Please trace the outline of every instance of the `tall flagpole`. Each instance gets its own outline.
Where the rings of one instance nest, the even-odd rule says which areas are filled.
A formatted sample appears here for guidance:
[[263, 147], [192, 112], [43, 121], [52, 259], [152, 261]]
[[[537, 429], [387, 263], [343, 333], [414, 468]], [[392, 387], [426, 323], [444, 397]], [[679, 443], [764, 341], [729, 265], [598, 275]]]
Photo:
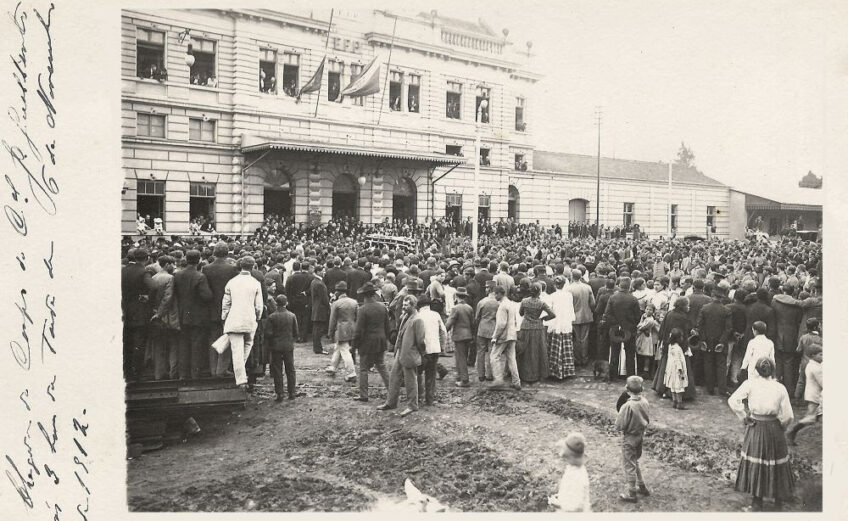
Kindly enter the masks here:
[[667, 185], [668, 221], [668, 237], [669, 239], [673, 236], [672, 209], [672, 205], [671, 201], [672, 195], [672, 163], [670, 162], [668, 166], [668, 181]]
[[381, 99], [380, 107], [378, 115], [377, 125], [379, 125], [380, 121], [387, 89], [387, 85], [389, 81], [391, 72], [390, 70], [394, 39], [395, 39], [396, 29], [398, 17], [395, 15], [393, 30], [390, 47], [387, 66], [387, 74]]
[[[325, 51], [324, 60], [326, 60], [330, 34], [331, 30], [334, 13], [334, 9], [331, 9], [331, 13], [330, 20], [328, 25], [327, 34], [325, 41]], [[317, 117], [318, 109], [321, 93], [321, 88], [323, 84], [323, 70], [322, 72], [322, 77], [319, 81], [319, 87], [316, 98], [316, 104], [314, 117], [318, 118]]]
[[600, 207], [600, 162], [601, 128], [602, 110], [599, 105], [596, 109], [596, 113], [598, 129], [597, 167], [596, 188], [596, 233], [595, 237], [596, 239], [600, 237], [600, 225], [599, 221]]

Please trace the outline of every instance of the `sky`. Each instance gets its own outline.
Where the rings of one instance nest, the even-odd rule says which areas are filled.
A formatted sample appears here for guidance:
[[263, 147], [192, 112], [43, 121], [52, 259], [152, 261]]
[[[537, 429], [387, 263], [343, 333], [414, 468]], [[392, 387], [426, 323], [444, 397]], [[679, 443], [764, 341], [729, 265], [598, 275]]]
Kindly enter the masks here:
[[408, 15], [437, 8], [439, 14], [470, 20], [481, 18], [498, 33], [507, 28], [514, 48], [525, 52], [527, 40], [533, 41], [534, 69], [544, 75], [528, 102], [535, 104], [534, 138], [539, 149], [595, 155], [597, 151], [597, 128], [594, 116], [596, 106], [602, 106], [601, 149], [602, 156], [651, 161], [673, 161], [682, 141], [695, 152], [695, 164], [703, 173], [736, 188], [750, 192], [768, 186], [791, 190], [808, 170], [827, 177], [827, 170], [843, 165], [835, 159], [834, 122], [829, 119], [836, 96], [830, 91], [835, 79], [844, 82], [848, 60], [834, 53], [846, 10], [834, 3], [795, 1], [741, 2], [677, 1], [636, 2], [572, 1], [476, 2], [436, 1], [396, 10]]

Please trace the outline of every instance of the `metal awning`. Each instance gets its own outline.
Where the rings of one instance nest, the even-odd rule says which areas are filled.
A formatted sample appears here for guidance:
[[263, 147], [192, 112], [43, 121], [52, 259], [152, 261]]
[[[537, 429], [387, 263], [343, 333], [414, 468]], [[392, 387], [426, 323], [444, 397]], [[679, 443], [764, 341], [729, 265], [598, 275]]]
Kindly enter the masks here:
[[774, 202], [764, 202], [750, 203], [746, 204], [746, 210], [754, 210], [765, 211], [769, 210], [778, 211], [800, 211], [821, 212], [823, 207], [816, 205], [792, 204], [781, 203], [776, 201]]
[[385, 149], [370, 147], [358, 147], [329, 144], [307, 143], [301, 143], [275, 140], [273, 141], [256, 142], [244, 145], [241, 150], [245, 153], [274, 150], [281, 150], [318, 153], [396, 159], [419, 161], [449, 165], [457, 165], [466, 163], [467, 159], [464, 157], [438, 153], [420, 153]]

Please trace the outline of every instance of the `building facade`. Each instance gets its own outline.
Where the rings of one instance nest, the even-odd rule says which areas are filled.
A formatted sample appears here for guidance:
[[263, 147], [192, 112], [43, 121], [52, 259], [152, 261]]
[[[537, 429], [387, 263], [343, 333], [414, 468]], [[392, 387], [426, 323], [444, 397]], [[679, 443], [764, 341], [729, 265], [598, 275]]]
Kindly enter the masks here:
[[[535, 104], [529, 93], [541, 76], [534, 69], [530, 44], [512, 44], [506, 30], [498, 32], [481, 22], [471, 23], [431, 13], [402, 17], [382, 11], [335, 11], [318, 14], [293, 8], [285, 12], [246, 9], [126, 10], [122, 12], [122, 142], [124, 174], [122, 232], [134, 233], [139, 215], [151, 226], [159, 222], [167, 233], [187, 233], [192, 221], [209, 220], [220, 233], [250, 233], [269, 214], [291, 217], [295, 222], [326, 222], [334, 217], [354, 216], [368, 223], [390, 219], [463, 219], [480, 215], [495, 219], [511, 217], [523, 222], [566, 225], [569, 220], [594, 220], [596, 201], [593, 157], [536, 152], [533, 139]], [[661, 164], [603, 160], [601, 166], [600, 221], [608, 226], [637, 222], [649, 235], [666, 235], [670, 218], [680, 234], [705, 234], [710, 221], [717, 235], [728, 234], [729, 189], [711, 179], [675, 172], [672, 217]], [[380, 92], [362, 97], [343, 97], [340, 92], [377, 56]], [[321, 90], [297, 96], [307, 85], [321, 66]], [[479, 158], [478, 194], [473, 174]]]

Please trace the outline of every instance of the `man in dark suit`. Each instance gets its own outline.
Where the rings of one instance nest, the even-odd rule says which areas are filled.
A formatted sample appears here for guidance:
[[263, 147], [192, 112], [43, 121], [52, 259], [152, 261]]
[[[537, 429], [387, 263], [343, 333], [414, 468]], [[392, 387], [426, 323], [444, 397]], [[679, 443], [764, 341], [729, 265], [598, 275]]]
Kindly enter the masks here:
[[426, 264], [426, 269], [421, 272], [418, 277], [422, 280], [422, 284], [424, 288], [428, 287], [431, 281], [431, 277], [437, 272], [436, 259], [433, 257], [428, 257]]
[[714, 291], [712, 301], [701, 308], [696, 325], [701, 340], [706, 349], [699, 358], [704, 365], [705, 384], [708, 394], [713, 395], [717, 384], [719, 395], [724, 396], [726, 392], [726, 352], [730, 335], [733, 327], [731, 310], [722, 303], [724, 291], [718, 288]]
[[[705, 283], [703, 279], [695, 279], [692, 284], [693, 292], [689, 295], [690, 307], [688, 314], [688, 318], [693, 327], [697, 322], [701, 308], [711, 302], [711, 298], [704, 293]], [[692, 349], [693, 353], [692, 368], [694, 373], [694, 382], [705, 382], [704, 365], [704, 352], [698, 349]]]
[[347, 274], [347, 282], [349, 295], [354, 295], [357, 299], [358, 303], [361, 303], [361, 294], [358, 294], [358, 289], [371, 280], [372, 276], [370, 272], [366, 271], [365, 268], [367, 261], [365, 258], [360, 258], [357, 263], [357, 267]]
[[[215, 245], [213, 251], [214, 261], [203, 267], [201, 271], [205, 275], [212, 294], [212, 300], [210, 304], [209, 343], [213, 342], [223, 334], [223, 323], [221, 319], [221, 307], [227, 282], [238, 274], [239, 270], [231, 260], [227, 258], [228, 250], [228, 245], [222, 241]], [[224, 375], [231, 363], [231, 353], [229, 349], [219, 355], [216, 350], [209, 347], [209, 365], [210, 373], [216, 376]]]
[[791, 297], [794, 288], [785, 284], [782, 288], [782, 294], [775, 295], [772, 299], [771, 305], [775, 312], [776, 326], [776, 341], [774, 342], [776, 362], [775, 378], [785, 385], [791, 397], [795, 390], [795, 381], [801, 356], [796, 351], [798, 345], [799, 329], [803, 315], [802, 302]]
[[777, 329], [774, 309], [768, 303], [768, 289], [761, 287], [756, 290], [756, 296], [754, 301], [747, 307], [747, 321], [744, 340], [746, 344], [754, 337], [752, 326], [754, 322], [761, 321], [766, 324], [766, 335], [769, 340], [775, 341], [777, 337], [776, 333]]
[[148, 257], [148, 252], [142, 247], [129, 252], [130, 262], [122, 269], [121, 276], [123, 327], [123, 348], [124, 358], [123, 362], [124, 376], [127, 381], [141, 379], [144, 367], [144, 358], [147, 339], [148, 324], [153, 313], [150, 302], [150, 293], [153, 288], [152, 275], [144, 268]]
[[338, 257], [334, 257], [331, 265], [329, 259], [327, 265], [327, 270], [324, 276], [323, 281], [326, 288], [335, 287], [338, 282], [345, 281], [347, 280], [347, 273], [341, 267], [342, 260]]
[[297, 319], [299, 326], [299, 335], [298, 342], [305, 342], [306, 333], [304, 330], [306, 326], [307, 320], [308, 292], [313, 279], [310, 275], [301, 269], [302, 267], [301, 263], [296, 261], [292, 264], [293, 271], [286, 280], [285, 289], [289, 304]]
[[179, 379], [198, 378], [204, 370], [209, 360], [206, 341], [210, 313], [209, 306], [212, 300], [212, 294], [208, 284], [206, 276], [197, 270], [197, 266], [200, 260], [200, 252], [196, 250], [189, 250], [186, 254], [186, 267], [174, 274], [174, 286], [180, 315], [181, 337], [179, 364]]
[[[329, 295], [328, 290], [323, 281], [323, 269], [320, 265], [315, 268], [314, 277], [315, 277], [310, 286], [310, 303], [313, 343], [313, 353], [318, 354], [326, 353], [324, 352], [321, 338], [326, 335], [329, 320], [330, 310]], [[328, 266], [333, 264], [328, 261]]]
[[363, 285], [358, 291], [363, 299], [363, 304], [358, 308], [353, 341], [353, 345], [358, 351], [360, 356], [359, 375], [359, 396], [354, 400], [368, 402], [368, 375], [371, 367], [376, 368], [386, 388], [389, 388], [389, 375], [384, 360], [384, 356], [388, 345], [389, 327], [389, 318], [386, 306], [376, 300], [376, 288], [369, 282]]
[[596, 348], [593, 354], [595, 360], [608, 360], [610, 355], [609, 350], [609, 329], [603, 321], [605, 310], [610, 297], [614, 294], [615, 282], [615, 278], [607, 278], [605, 281], [605, 288], [600, 289], [594, 312], [594, 319], [596, 331]]
[[482, 285], [475, 279], [475, 272], [473, 266], [468, 266], [464, 272], [464, 285], [468, 293], [468, 302], [472, 307], [476, 309], [476, 306], [479, 301], [486, 296]]
[[[636, 375], [636, 367], [635, 344], [636, 328], [641, 317], [641, 312], [638, 301], [630, 292], [631, 281], [630, 277], [622, 277], [619, 281], [618, 291], [609, 297], [604, 316], [605, 327], [609, 330], [619, 325], [623, 331], [626, 362], [626, 376]], [[616, 350], [612, 350], [611, 343], [611, 358], [614, 363], [610, 364], [610, 373], [618, 376], [618, 352], [619, 346], [615, 345]]]
[[283, 364], [285, 369], [288, 399], [292, 401], [295, 397], [296, 378], [293, 357], [294, 341], [298, 333], [298, 326], [296, 318], [286, 307], [288, 302], [285, 295], [276, 296], [277, 310], [269, 316], [264, 328], [264, 340], [266, 348], [270, 354], [270, 371], [274, 381], [276, 401], [283, 401]]
[[475, 335], [474, 311], [466, 301], [468, 293], [465, 287], [459, 287], [456, 291], [457, 302], [453, 308], [445, 326], [451, 335], [451, 339], [455, 345], [454, 353], [457, 375], [456, 386], [461, 387], [466, 387], [470, 385], [468, 374], [468, 365], [473, 361], [468, 358], [472, 356], [469, 351]]
[[734, 293], [733, 300], [727, 307], [731, 312], [732, 328], [732, 332], [729, 338], [730, 347], [728, 365], [729, 363], [729, 373], [728, 378], [731, 386], [735, 387], [738, 382], [738, 374], [747, 345], [744, 341], [745, 332], [747, 321], [747, 309], [744, 303], [746, 292], [741, 289], [737, 289]]
[[486, 258], [479, 260], [480, 269], [474, 277], [477, 282], [481, 288], [484, 288], [486, 281], [494, 279], [494, 273], [492, 273], [498, 269], [497, 263], [493, 262], [486, 263]]

